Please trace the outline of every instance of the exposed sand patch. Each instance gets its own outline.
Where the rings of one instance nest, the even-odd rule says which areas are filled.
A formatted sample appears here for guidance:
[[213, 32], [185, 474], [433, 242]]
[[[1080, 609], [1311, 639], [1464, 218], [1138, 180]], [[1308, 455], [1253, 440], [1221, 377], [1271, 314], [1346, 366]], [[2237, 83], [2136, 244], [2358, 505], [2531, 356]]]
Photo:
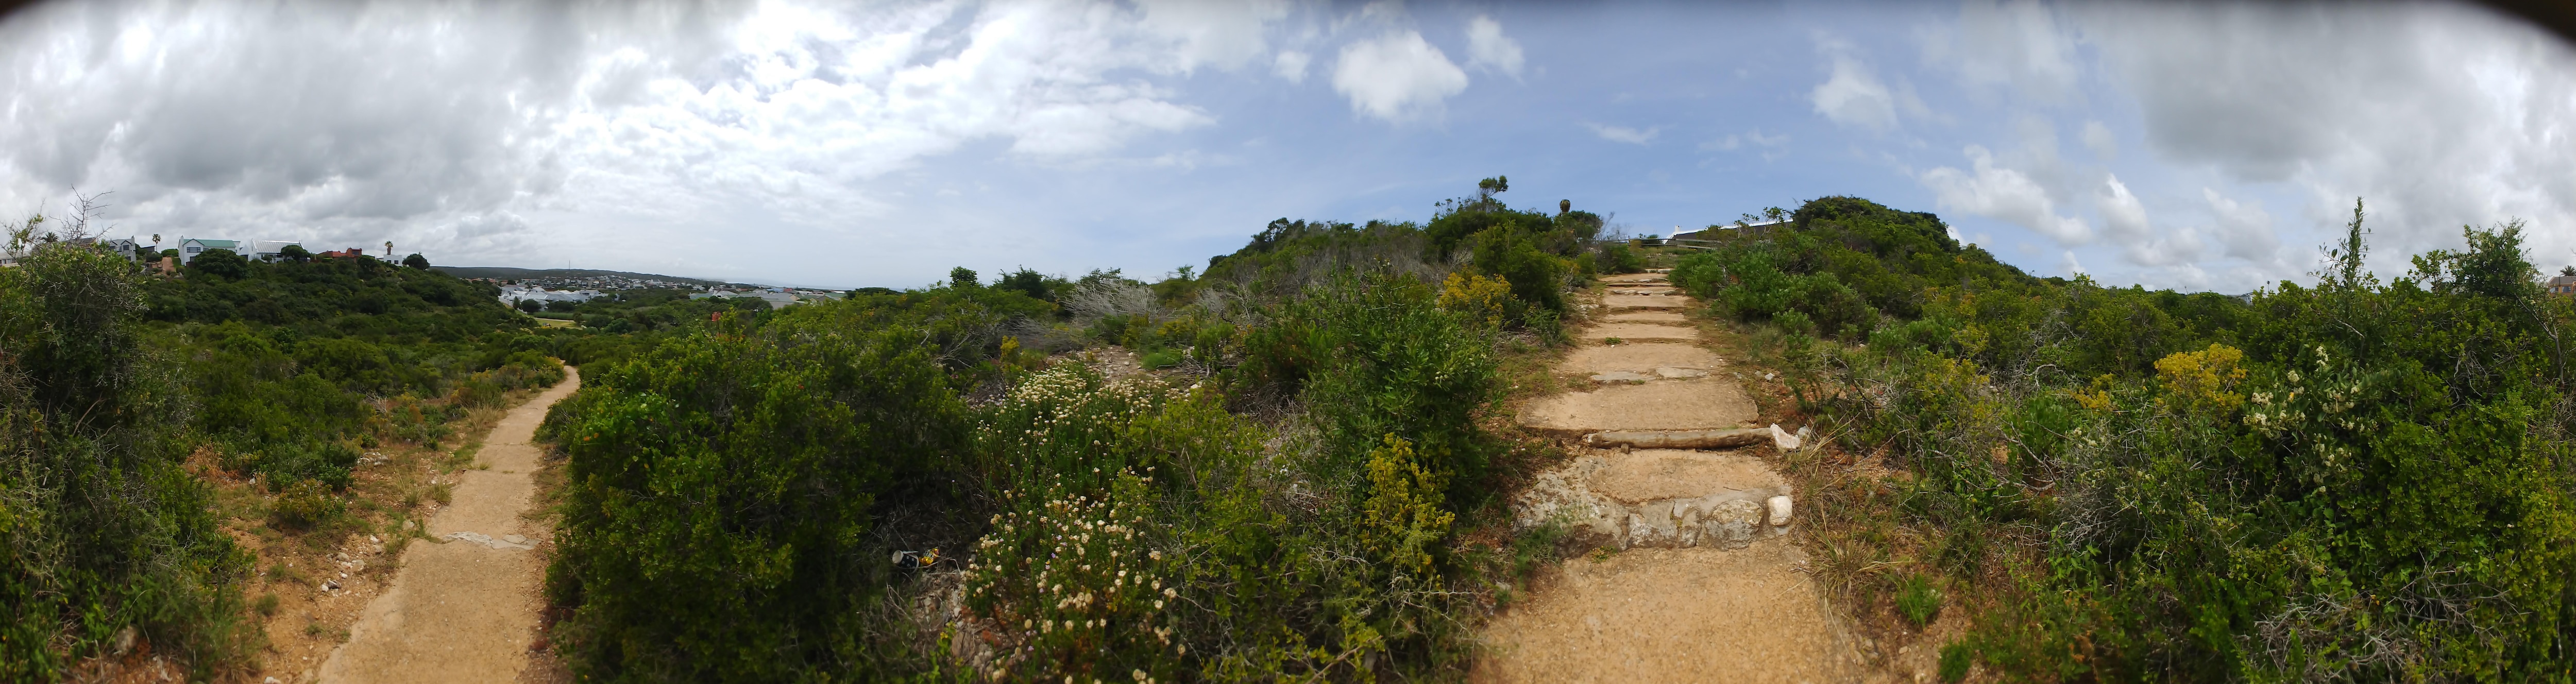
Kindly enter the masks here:
[[1495, 619], [1485, 636], [1497, 649], [1469, 674], [1472, 682], [1764, 682], [1827, 684], [1862, 680], [1867, 676], [1849, 639], [1800, 568], [1805, 556], [1785, 539], [1769, 539], [1735, 550], [1699, 548], [1628, 550], [1600, 562], [1580, 557], [1560, 562], [1558, 577], [1534, 591], [1528, 602]]

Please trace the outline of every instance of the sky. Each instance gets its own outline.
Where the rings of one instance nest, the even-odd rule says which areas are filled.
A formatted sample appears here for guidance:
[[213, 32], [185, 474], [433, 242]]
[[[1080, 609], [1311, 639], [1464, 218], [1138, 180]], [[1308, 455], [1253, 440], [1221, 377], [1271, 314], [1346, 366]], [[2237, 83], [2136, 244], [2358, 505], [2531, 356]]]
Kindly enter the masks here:
[[41, 4], [0, 19], [0, 216], [64, 211], [76, 194], [102, 193], [110, 235], [298, 240], [313, 248], [394, 246], [442, 265], [599, 268], [808, 287], [915, 287], [943, 280], [951, 266], [1070, 274], [1112, 268], [1150, 279], [1236, 249], [1272, 219], [1428, 221], [1438, 200], [1473, 194], [1477, 178], [1508, 175], [1507, 203], [1536, 209], [1568, 200], [1630, 235], [1662, 235], [1835, 194], [1941, 215], [1957, 235], [2036, 275], [2087, 275], [2104, 284], [2236, 293], [2308, 276], [2362, 199], [2377, 273], [2402, 275], [2411, 254], [2463, 245], [2462, 227], [2524, 221], [2534, 261], [2548, 272], [2576, 262], [2576, 49], [2545, 31], [2477, 7], [2451, 4], [1919, 3], [1315, 3], [1262, 1], [481, 3], [106, 1]]

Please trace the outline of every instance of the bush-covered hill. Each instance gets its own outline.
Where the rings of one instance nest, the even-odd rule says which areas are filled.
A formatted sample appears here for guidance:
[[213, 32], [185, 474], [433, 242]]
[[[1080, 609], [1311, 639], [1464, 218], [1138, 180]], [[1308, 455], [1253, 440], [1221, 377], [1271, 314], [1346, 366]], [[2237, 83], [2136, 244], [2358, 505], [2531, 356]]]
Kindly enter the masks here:
[[2411, 272], [2384, 283], [2357, 267], [2364, 245], [2360, 210], [2326, 274], [2311, 284], [2283, 282], [2246, 299], [2030, 278], [1944, 236], [1937, 219], [1849, 198], [1824, 198], [1801, 208], [1788, 228], [1683, 259], [1674, 276], [1727, 317], [1774, 326], [1804, 408], [1824, 416], [1849, 454], [1880, 454], [1911, 475], [1888, 483], [1842, 480], [1824, 503], [1829, 573], [1874, 606], [1949, 586], [1976, 614], [1972, 635], [1952, 647], [2008, 678], [2037, 680], [2520, 681], [2563, 679], [2576, 638], [2576, 464], [2565, 343], [2576, 306], [2541, 292], [2517, 223], [2463, 231], [2467, 249], [2415, 255]]
[[[845, 676], [1001, 681], [1456, 677], [1465, 666], [1473, 617], [1550, 546], [1543, 538], [1512, 545], [1493, 486], [1528, 455], [1485, 425], [1502, 390], [1496, 356], [1556, 335], [1563, 289], [1598, 256], [1580, 217], [1512, 211], [1486, 193], [1445, 208], [1432, 225], [1274, 222], [1241, 251], [1212, 260], [1208, 271], [1146, 284], [1108, 271], [1068, 279], [1013, 272], [989, 284], [961, 267], [943, 287], [851, 295], [847, 300], [711, 321], [601, 371], [549, 418], [545, 433], [568, 452], [563, 552], [550, 573], [550, 595], [570, 611], [557, 633], [579, 675], [616, 681], [767, 681]], [[922, 625], [908, 607], [935, 588], [924, 569], [963, 571], [963, 620]], [[1044, 355], [1111, 345], [1137, 350], [1162, 376], [1113, 377]], [[1454, 256], [1432, 248], [1434, 232], [1478, 220]]]

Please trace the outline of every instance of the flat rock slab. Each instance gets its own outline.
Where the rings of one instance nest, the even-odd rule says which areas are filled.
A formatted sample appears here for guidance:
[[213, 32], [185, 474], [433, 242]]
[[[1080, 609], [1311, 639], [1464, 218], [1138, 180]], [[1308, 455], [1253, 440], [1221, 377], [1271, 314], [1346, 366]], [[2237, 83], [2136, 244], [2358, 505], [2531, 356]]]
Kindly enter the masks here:
[[1696, 340], [1700, 335], [1695, 328], [1647, 323], [1605, 323], [1586, 328], [1579, 334], [1582, 339], [1596, 339], [1619, 338], [1623, 340], [1642, 340], [1651, 339], [1674, 340]]
[[1523, 424], [1534, 428], [1577, 434], [1613, 430], [1688, 430], [1742, 427], [1758, 418], [1758, 409], [1750, 397], [1731, 379], [1707, 378], [1606, 386], [1587, 392], [1570, 392], [1537, 399], [1529, 403], [1520, 414]]
[[1665, 274], [1657, 273], [1637, 273], [1635, 274], [1621, 274], [1604, 276], [1599, 279], [1604, 283], [1615, 284], [1660, 283], [1667, 282], [1668, 278]]
[[1678, 296], [1638, 295], [1604, 295], [1601, 304], [1608, 309], [1677, 309], [1690, 305], [1691, 300]]
[[1636, 310], [1605, 315], [1604, 320], [1608, 322], [1688, 323], [1689, 318], [1684, 314], [1673, 311], [1647, 310]]
[[1695, 345], [1670, 343], [1639, 343], [1610, 346], [1576, 347], [1557, 367], [1558, 371], [1571, 374], [1591, 374], [1622, 371], [1638, 373], [1653, 373], [1657, 368], [1714, 369], [1723, 366], [1725, 361], [1715, 353]]
[[1633, 549], [1598, 562], [1580, 556], [1560, 563], [1558, 572], [1525, 602], [1494, 618], [1485, 637], [1492, 649], [1469, 671], [1470, 682], [1498, 684], [1525, 682], [1683, 682], [1826, 683], [1862, 681], [1869, 678], [1856, 647], [1807, 577], [1796, 570], [1806, 558], [1785, 539], [1772, 539], [1731, 551], [1714, 548]]
[[1758, 458], [1734, 452], [1711, 452], [1671, 449], [1642, 449], [1625, 453], [1609, 452], [1604, 457], [1607, 467], [1591, 474], [1588, 487], [1593, 491], [1623, 503], [1640, 503], [1660, 499], [1700, 497], [1721, 492], [1757, 493], [1764, 498], [1787, 490], [1787, 481]]

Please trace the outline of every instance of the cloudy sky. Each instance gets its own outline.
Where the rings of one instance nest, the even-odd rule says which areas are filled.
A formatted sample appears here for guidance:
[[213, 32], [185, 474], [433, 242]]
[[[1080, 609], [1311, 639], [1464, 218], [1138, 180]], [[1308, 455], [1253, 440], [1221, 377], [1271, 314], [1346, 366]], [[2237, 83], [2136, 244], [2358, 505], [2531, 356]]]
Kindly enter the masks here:
[[1158, 275], [1235, 249], [1271, 218], [1427, 220], [1436, 200], [1470, 193], [1478, 177], [1509, 174], [1508, 202], [1538, 208], [1566, 198], [1634, 234], [1662, 234], [1837, 193], [1942, 215], [1960, 235], [2039, 275], [2086, 273], [2107, 283], [2235, 292], [2306, 275], [2359, 196], [2369, 203], [2377, 270], [2397, 274], [2409, 253], [2458, 245], [2461, 225], [2527, 220], [2535, 259], [2549, 270], [2576, 262], [2576, 49], [2542, 31], [2474, 7], [1999, 3], [1248, 3], [1155, 2], [631, 3], [70, 2], [26, 8], [0, 22], [0, 212], [59, 210], [77, 192], [106, 192], [115, 234], [302, 240], [311, 247], [395, 245], [443, 264], [605, 268], [811, 286], [920, 286], [953, 267]]

